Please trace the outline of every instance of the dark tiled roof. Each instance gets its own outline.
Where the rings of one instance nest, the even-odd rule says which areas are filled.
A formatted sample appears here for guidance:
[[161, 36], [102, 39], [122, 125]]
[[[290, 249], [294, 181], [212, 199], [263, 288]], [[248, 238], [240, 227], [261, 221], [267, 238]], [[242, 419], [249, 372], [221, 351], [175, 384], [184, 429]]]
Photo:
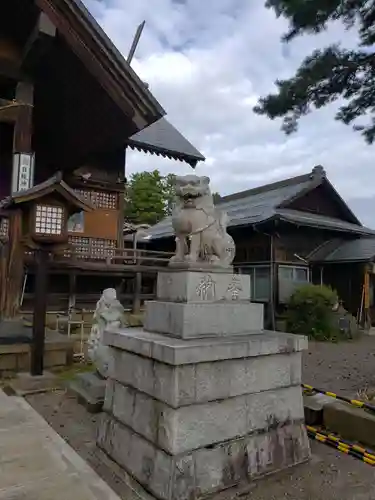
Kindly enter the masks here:
[[375, 231], [371, 229], [355, 224], [344, 221], [334, 218], [322, 215], [300, 211], [287, 209], [277, 209], [276, 213], [279, 219], [287, 222], [291, 222], [298, 225], [329, 229], [336, 231], [342, 231], [354, 234], [375, 236]]
[[55, 175], [40, 183], [26, 190], [20, 191], [9, 196], [0, 201], [0, 209], [7, 209], [25, 201], [30, 201], [39, 197], [40, 196], [44, 196], [54, 191], [58, 191], [62, 196], [75, 205], [86, 211], [93, 211], [94, 207], [92, 204], [79, 195], [67, 184], [63, 181], [61, 172], [57, 172]]
[[[219, 204], [220, 208], [227, 212], [229, 219], [228, 227], [255, 225], [266, 222], [272, 219], [276, 219], [302, 226], [308, 226], [361, 235], [375, 235], [375, 231], [364, 227], [359, 224], [352, 223], [322, 215], [283, 208], [290, 201], [314, 188], [325, 179], [325, 174], [319, 178], [315, 175], [311, 173], [267, 185], [222, 197]], [[148, 231], [153, 240], [173, 236], [171, 218], [167, 218], [154, 226]]]
[[194, 168], [198, 161], [204, 161], [205, 157], [165, 118], [162, 118], [141, 131], [136, 133], [128, 139], [128, 144], [131, 148], [139, 150], [186, 162]]
[[332, 249], [332, 245], [328, 245], [327, 248], [322, 247], [318, 251], [313, 253], [310, 257], [309, 260], [313, 262], [324, 262], [328, 263], [341, 262], [368, 262], [374, 260], [375, 254], [375, 237], [366, 237], [348, 241], [342, 240], [335, 240], [335, 248]]

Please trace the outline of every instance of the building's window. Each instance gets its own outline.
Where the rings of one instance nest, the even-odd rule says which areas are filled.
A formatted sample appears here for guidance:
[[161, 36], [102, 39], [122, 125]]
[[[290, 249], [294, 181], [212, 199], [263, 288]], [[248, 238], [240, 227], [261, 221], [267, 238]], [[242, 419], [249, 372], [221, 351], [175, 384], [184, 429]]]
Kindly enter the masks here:
[[243, 274], [249, 274], [251, 277], [251, 300], [262, 302], [268, 302], [270, 298], [270, 292], [271, 288], [270, 281], [270, 266], [252, 266], [250, 267], [241, 267], [240, 272]]
[[117, 209], [118, 205], [119, 195], [115, 193], [100, 191], [79, 189], [75, 189], [75, 192], [80, 196], [86, 200], [91, 202], [96, 208], [105, 209]]
[[309, 270], [307, 267], [295, 266], [278, 266], [278, 297], [280, 303], [286, 303], [295, 290], [302, 285], [310, 281]]
[[117, 244], [116, 240], [112, 240], [99, 238], [92, 238], [76, 236], [69, 236], [69, 242], [71, 246], [70, 250], [67, 250], [66, 254], [67, 256], [73, 253], [74, 258], [89, 259], [104, 259], [108, 257], [113, 257], [115, 254], [116, 244]]
[[301, 283], [305, 283], [309, 282], [309, 270], [307, 267], [285, 266], [279, 266], [279, 279], [297, 282]]

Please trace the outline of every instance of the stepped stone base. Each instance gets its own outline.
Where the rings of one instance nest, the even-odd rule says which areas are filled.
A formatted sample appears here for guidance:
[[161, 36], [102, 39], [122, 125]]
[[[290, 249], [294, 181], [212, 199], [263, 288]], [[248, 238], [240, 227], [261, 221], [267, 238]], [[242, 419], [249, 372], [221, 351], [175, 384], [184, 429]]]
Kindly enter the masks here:
[[105, 397], [106, 380], [96, 373], [88, 373], [80, 373], [73, 379], [69, 386], [70, 391], [77, 395], [78, 401], [84, 405], [89, 412], [94, 413], [100, 412], [102, 409]]
[[145, 329], [118, 329], [104, 332], [104, 342], [108, 347], [108, 373], [102, 421], [98, 429], [97, 444], [104, 452], [154, 496], [160, 500], [194, 500], [232, 486], [247, 485], [256, 477], [304, 462], [310, 455], [309, 444], [303, 422], [304, 415], [301, 386], [301, 351], [308, 346], [305, 337], [263, 330], [263, 305], [250, 303], [250, 276], [211, 271], [167, 271], [158, 274], [157, 300], [146, 303]]
[[307, 342], [303, 337], [275, 332], [230, 337], [183, 340], [140, 330], [130, 329], [106, 332], [103, 339], [110, 346], [111, 370], [106, 389], [103, 418], [98, 430], [97, 445], [154, 496], [161, 500], [194, 499], [232, 486], [249, 484], [255, 477], [301, 463], [310, 457], [309, 445], [303, 425], [303, 409], [301, 388], [301, 350], [307, 347]]

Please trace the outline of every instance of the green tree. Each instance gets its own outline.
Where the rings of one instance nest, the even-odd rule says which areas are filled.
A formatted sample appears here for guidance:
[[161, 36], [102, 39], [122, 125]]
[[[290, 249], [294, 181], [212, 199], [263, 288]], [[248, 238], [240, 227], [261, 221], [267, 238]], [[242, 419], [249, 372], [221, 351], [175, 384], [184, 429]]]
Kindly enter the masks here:
[[152, 172], [141, 172], [133, 174], [130, 179], [127, 187], [126, 202], [126, 209], [125, 218], [135, 223], [140, 224], [155, 224], [166, 216], [171, 214], [174, 201], [174, 180], [175, 176], [171, 173], [163, 177], [157, 169]]
[[218, 192], [214, 192], [213, 194], [212, 192], [213, 200], [215, 205], [219, 203], [221, 200], [221, 196]]
[[[316, 34], [324, 30], [334, 21], [342, 21], [347, 30], [355, 30], [358, 36], [358, 44], [356, 49], [346, 49], [337, 44], [329, 46], [322, 50], [316, 50], [303, 61], [293, 77], [287, 80], [276, 80], [277, 92], [262, 98], [254, 109], [256, 113], [265, 115], [272, 119], [279, 117], [283, 118], [282, 130], [288, 134], [297, 130], [299, 119], [310, 112], [313, 108], [320, 108], [340, 98], [345, 100], [334, 117], [345, 124], [353, 124], [353, 128], [361, 132], [368, 143], [372, 143], [375, 138], [375, 59], [374, 54], [375, 32], [375, 0], [267, 0], [266, 7], [274, 10], [277, 16], [281, 16], [289, 20], [289, 30], [281, 40], [286, 43], [303, 34]], [[359, 117], [366, 117], [365, 123], [355, 123]]]
[[141, 172], [132, 174], [127, 187], [126, 202], [126, 211], [125, 215], [127, 219], [139, 224], [143, 223], [148, 224], [154, 224], [161, 220], [165, 215], [165, 198], [163, 178], [158, 170], [151, 172]]
[[173, 174], [169, 174], [163, 178], [163, 189], [165, 204], [165, 215], [171, 215], [174, 203], [175, 196], [175, 192], [174, 185], [175, 175]]

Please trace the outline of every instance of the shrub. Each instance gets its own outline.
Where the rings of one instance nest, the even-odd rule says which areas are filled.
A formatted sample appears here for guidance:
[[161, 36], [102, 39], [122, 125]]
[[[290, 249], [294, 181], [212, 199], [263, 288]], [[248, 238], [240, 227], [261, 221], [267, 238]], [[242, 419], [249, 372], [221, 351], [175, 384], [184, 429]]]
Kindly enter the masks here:
[[317, 340], [335, 340], [339, 335], [339, 330], [332, 320], [333, 314], [333, 307], [338, 301], [337, 293], [330, 288], [326, 286], [308, 284], [300, 287], [292, 294], [287, 305], [286, 319], [288, 332], [306, 335]]

